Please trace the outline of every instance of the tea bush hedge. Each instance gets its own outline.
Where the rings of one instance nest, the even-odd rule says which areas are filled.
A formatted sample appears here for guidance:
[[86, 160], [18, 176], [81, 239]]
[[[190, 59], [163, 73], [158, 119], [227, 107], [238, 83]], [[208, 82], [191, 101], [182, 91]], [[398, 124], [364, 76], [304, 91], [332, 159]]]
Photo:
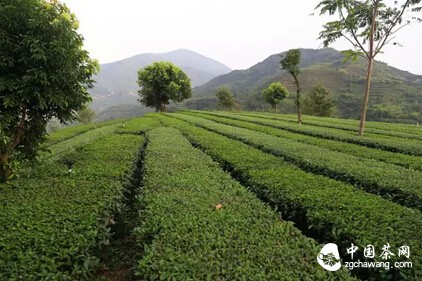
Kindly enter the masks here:
[[[113, 222], [113, 215], [120, 207], [125, 180], [130, 175], [133, 163], [137, 156], [143, 137], [131, 135], [120, 135], [112, 134], [79, 148], [70, 154], [66, 154], [54, 161], [46, 161], [33, 172], [30, 178], [24, 178], [0, 187], [0, 280], [91, 280], [91, 274], [98, 262], [96, 251], [107, 245], [110, 237], [110, 226]], [[68, 172], [66, 161], [73, 161], [72, 173]]]
[[351, 155], [332, 151], [322, 148], [251, 130], [217, 123], [213, 121], [202, 118], [189, 115], [179, 114], [174, 114], [173, 116], [241, 141], [275, 155], [280, 156], [287, 160], [308, 171], [328, 176], [334, 179], [338, 179], [358, 186], [370, 192], [381, 195], [394, 201], [409, 207], [413, 207], [422, 210], [422, 173], [417, 171], [411, 170], [370, 159], [359, 158]]
[[[299, 228], [307, 235], [313, 237], [322, 243], [337, 243], [342, 252], [342, 257], [347, 257], [346, 249], [353, 243], [362, 247], [372, 243], [378, 250], [388, 242], [394, 250], [403, 245], [409, 245], [412, 250], [411, 260], [415, 266], [409, 269], [393, 269], [388, 271], [382, 269], [360, 270], [358, 274], [368, 280], [400, 280], [404, 278], [408, 280], [420, 280], [422, 276], [422, 271], [418, 265], [422, 263], [422, 216], [419, 211], [400, 206], [373, 194], [369, 194], [350, 185], [322, 176], [307, 173], [287, 163], [281, 159], [240, 142], [192, 125], [176, 118], [160, 115], [155, 115], [166, 124], [180, 130], [189, 140], [202, 148], [206, 153], [210, 155], [264, 200], [277, 208], [281, 213], [284, 219], [294, 221]], [[391, 261], [398, 260], [396, 255]], [[375, 260], [380, 261], [378, 256]]]
[[149, 242], [145, 247], [144, 255], [137, 265], [137, 274], [140, 280], [351, 280], [346, 271], [331, 273], [321, 268], [316, 261], [319, 248], [316, 242], [303, 236], [291, 223], [280, 220], [276, 213], [223, 171], [219, 167], [211, 158], [192, 146], [178, 131], [172, 128], [157, 128], [148, 133], [148, 145], [146, 150], [144, 186], [139, 200], [142, 222], [136, 232], [141, 243]]
[[[422, 136], [422, 126], [416, 126], [416, 124], [408, 124], [390, 123], [371, 121], [367, 121], [365, 125], [366, 129], [370, 131], [375, 130], [380, 130], [384, 132], [388, 132], [388, 134], [398, 132], [412, 135], [417, 136]], [[318, 117], [314, 116], [304, 115], [304, 119], [312, 123], [317, 123], [333, 125], [339, 125], [344, 128], [346, 126], [354, 131], [359, 125], [359, 120], [349, 119], [344, 119], [329, 117]], [[288, 121], [297, 123], [297, 117], [290, 115], [282, 114], [247, 112], [242, 112], [242, 115], [251, 115], [249, 116], [257, 115], [263, 117], [267, 117], [277, 119], [279, 118]]]
[[[381, 128], [374, 127], [373, 125], [366, 126], [365, 131], [365, 136], [384, 137], [388, 136], [409, 139], [422, 140], [422, 130], [414, 125], [411, 129], [403, 129], [401, 124], [399, 128], [396, 124], [389, 124], [389, 127], [385, 126], [385, 123], [379, 123], [375, 125], [376, 126], [381, 126]], [[359, 130], [358, 127], [359, 123], [352, 125], [338, 122], [332, 121], [327, 121], [317, 117], [307, 116], [304, 119], [303, 124], [312, 126], [329, 128], [345, 130], [352, 134], [357, 135]], [[285, 116], [268, 115], [264, 114], [250, 113], [242, 112], [241, 115], [264, 118], [269, 119], [282, 121], [294, 123], [298, 122], [290, 116], [289, 117]]]
[[402, 153], [412, 155], [422, 156], [422, 141], [412, 139], [410, 140], [386, 136], [373, 135], [369, 136], [367, 135], [363, 138], [358, 136], [352, 132], [348, 132], [343, 130], [333, 129], [307, 125], [303, 125], [299, 126], [290, 122], [283, 122], [279, 120], [272, 120], [261, 117], [240, 115], [241, 114], [219, 113], [213, 113], [213, 114], [243, 121], [247, 121], [262, 125], [266, 125], [296, 133], [327, 139], [352, 143], [356, 144], [389, 151]]
[[92, 123], [73, 126], [63, 128], [54, 132], [47, 136], [46, 141], [46, 145], [49, 146], [59, 142], [61, 142], [71, 138], [94, 129], [112, 125], [122, 122], [122, 120], [111, 120], [113, 121], [109, 121], [100, 123]]
[[244, 128], [265, 133], [284, 138], [291, 139], [296, 141], [321, 147], [359, 157], [372, 159], [416, 170], [422, 171], [422, 158], [418, 156], [409, 155], [377, 149], [350, 143], [342, 142], [305, 135], [282, 130], [269, 126], [261, 125], [254, 123], [227, 118], [214, 115], [207, 112], [197, 112], [186, 111], [182, 113], [201, 117], [232, 126]]

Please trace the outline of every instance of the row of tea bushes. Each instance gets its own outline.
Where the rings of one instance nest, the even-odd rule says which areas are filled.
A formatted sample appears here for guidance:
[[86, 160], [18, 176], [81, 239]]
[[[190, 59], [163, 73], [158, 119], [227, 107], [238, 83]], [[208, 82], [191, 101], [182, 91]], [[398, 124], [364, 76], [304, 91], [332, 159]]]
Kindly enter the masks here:
[[303, 169], [317, 174], [321, 174], [356, 185], [372, 193], [378, 194], [406, 206], [416, 208], [422, 211], [422, 172], [411, 170], [370, 159], [361, 158], [343, 153], [336, 152], [323, 148], [298, 142], [283, 138], [247, 129], [222, 124], [202, 118], [189, 115], [179, 114], [174, 114], [173, 116], [241, 141], [275, 155], [283, 157], [286, 160], [295, 164]]
[[120, 123], [124, 120], [111, 120], [113, 121], [109, 121], [100, 123], [92, 123], [74, 126], [66, 127], [54, 132], [49, 135], [48, 136], [46, 140], [46, 145], [49, 146], [66, 140], [89, 131], [95, 129]]
[[160, 121], [158, 119], [154, 118], [146, 117], [142, 117], [144, 118], [137, 118], [129, 120], [122, 122], [121, 126], [116, 130], [116, 133], [123, 134], [140, 134], [145, 132], [152, 128], [160, 125]]
[[187, 111], [183, 113], [206, 118], [221, 123], [229, 125], [253, 130], [288, 139], [294, 140], [300, 142], [325, 148], [331, 150], [348, 154], [364, 158], [372, 159], [395, 165], [420, 171], [422, 171], [422, 158], [417, 156], [409, 155], [382, 150], [359, 145], [350, 143], [342, 142], [300, 134], [278, 129], [270, 126], [260, 125], [259, 124], [222, 117], [207, 113], [191, 112]]
[[82, 147], [97, 140], [106, 136], [112, 135], [120, 126], [119, 122], [111, 125], [103, 126], [90, 130], [74, 136], [65, 140], [61, 141], [47, 147], [48, 152], [41, 156], [46, 158], [51, 157], [56, 157], [62, 154], [65, 154], [74, 151], [79, 147]]
[[[390, 127], [378, 128], [374, 128], [370, 126], [365, 128], [365, 136], [384, 137], [389, 137], [387, 136], [409, 139], [422, 140], [422, 130], [417, 128], [416, 126], [413, 126], [412, 130], [407, 129], [406, 131], [394, 130], [396, 128], [395, 124], [391, 124]], [[354, 125], [350, 125], [342, 123], [321, 120], [314, 117], [306, 116], [301, 124], [310, 125], [319, 127], [323, 127], [344, 130], [350, 132], [355, 135], [357, 135], [359, 130], [358, 124]], [[285, 122], [297, 123], [297, 118], [279, 116], [275, 115], [265, 115], [254, 113], [242, 113], [242, 115], [263, 118], [282, 121]], [[383, 122], [382, 125], [386, 125]], [[402, 128], [402, 126], [397, 128]]]
[[[365, 131], [368, 130], [370, 132], [379, 130], [383, 132], [388, 132], [387, 134], [395, 133], [395, 132], [407, 134], [417, 136], [422, 136], [422, 126], [416, 126], [416, 124], [410, 124], [388, 123], [382, 122], [366, 121], [365, 127]], [[347, 126], [349, 128], [355, 130], [358, 128], [360, 121], [352, 119], [345, 119], [330, 117], [319, 117], [315, 116], [303, 115], [304, 122], [306, 123], [330, 125], [334, 126], [338, 125], [344, 128]], [[256, 115], [262, 117], [267, 117], [277, 119], [279, 118], [282, 119], [297, 123], [297, 115], [276, 114], [272, 113], [262, 113], [246, 112], [242, 112], [242, 114], [247, 115]]]
[[271, 208], [264, 204], [249, 191], [224, 172], [220, 168], [211, 158], [192, 146], [177, 130], [170, 128], [157, 128], [147, 134], [148, 144], [146, 151], [144, 184], [139, 200], [141, 211], [141, 222], [136, 233], [141, 244], [146, 243], [143, 257], [137, 265], [137, 274], [140, 280], [340, 280], [351, 280], [346, 271], [331, 273], [321, 268], [315, 260], [319, 250], [316, 242], [303, 236], [291, 223], [280, 220], [278, 216]]
[[[54, 158], [43, 160], [41, 165], [33, 170], [27, 177], [23, 176], [19, 180], [0, 186], [0, 280], [93, 280], [92, 274], [98, 263], [98, 252], [109, 244], [111, 226], [114, 222], [114, 215], [122, 208], [123, 194], [133, 172], [134, 165], [138, 160], [139, 151], [144, 141], [144, 136], [124, 133], [118, 134], [113, 133], [120, 125], [120, 121], [112, 125], [90, 130], [54, 145], [70, 148], [54, 154]], [[157, 125], [157, 121], [145, 118], [135, 120], [138, 132], [149, 130]], [[84, 135], [92, 136], [87, 144], [78, 138]], [[72, 172], [68, 171], [70, 162]]]
[[[238, 179], [253, 190], [258, 196], [278, 209], [285, 220], [292, 220], [307, 235], [313, 237], [322, 243], [338, 243], [342, 257], [347, 257], [346, 249], [353, 243], [362, 247], [372, 243], [379, 251], [383, 245], [389, 243], [393, 250], [407, 244], [412, 250], [411, 262], [415, 265], [422, 263], [422, 216], [419, 211], [403, 207], [373, 194], [369, 194], [350, 185], [321, 176], [307, 173], [287, 163], [279, 158], [242, 143], [175, 118], [159, 115], [155, 115], [168, 125], [177, 128], [193, 143], [197, 144], [208, 154], [215, 158]], [[358, 270], [358, 275], [370, 280], [398, 280], [405, 277], [409, 280], [421, 280], [422, 272], [417, 265], [412, 268], [384, 270], [380, 268], [368, 270], [362, 269]], [[397, 255], [392, 258], [391, 262], [400, 260]], [[378, 255], [374, 260], [381, 261]]]
[[281, 129], [290, 131], [296, 133], [327, 139], [351, 143], [394, 152], [398, 152], [411, 155], [422, 156], [422, 141], [412, 139], [412, 140], [378, 135], [366, 136], [363, 138], [356, 135], [355, 133], [342, 130], [306, 125], [299, 126], [296, 124], [289, 122], [283, 122], [279, 120], [273, 120], [255, 116], [250, 116], [227, 113], [215, 113], [215, 115], [231, 118], [239, 120], [252, 122], [257, 124], [270, 126]]

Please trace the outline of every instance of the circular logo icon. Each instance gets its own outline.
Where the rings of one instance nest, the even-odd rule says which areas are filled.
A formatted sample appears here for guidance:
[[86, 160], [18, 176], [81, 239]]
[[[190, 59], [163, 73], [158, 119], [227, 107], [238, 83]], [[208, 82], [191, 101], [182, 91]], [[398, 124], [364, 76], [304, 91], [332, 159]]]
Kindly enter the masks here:
[[325, 269], [329, 271], [336, 271], [340, 269], [341, 265], [339, 253], [337, 244], [331, 243], [330, 243], [325, 245], [319, 253], [317, 257], [317, 260], [320, 265]]

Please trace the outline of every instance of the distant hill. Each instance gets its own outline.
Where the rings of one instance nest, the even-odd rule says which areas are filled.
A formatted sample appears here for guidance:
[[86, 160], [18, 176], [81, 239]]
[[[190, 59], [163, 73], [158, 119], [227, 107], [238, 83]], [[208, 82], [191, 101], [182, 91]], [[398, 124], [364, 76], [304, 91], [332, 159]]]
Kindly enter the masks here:
[[[334, 95], [338, 103], [340, 117], [358, 118], [365, 85], [366, 61], [361, 59], [353, 63], [344, 63], [342, 53], [330, 48], [316, 50], [310, 49], [301, 49], [302, 55], [300, 80], [305, 93], [309, 92], [311, 88], [319, 84], [330, 90]], [[219, 76], [194, 90], [194, 97], [186, 105], [191, 108], [201, 109], [214, 107], [216, 103], [215, 92], [219, 87], [224, 86], [230, 87], [244, 109], [258, 110], [267, 107], [263, 102], [260, 96], [261, 91], [271, 83], [278, 80], [287, 86], [291, 94], [290, 99], [283, 102], [285, 111], [291, 113], [294, 109], [293, 101], [295, 90], [292, 77], [286, 72], [280, 69], [279, 61], [285, 53], [274, 55], [246, 70], [236, 70], [224, 75]], [[395, 68], [381, 62], [375, 62], [369, 113], [370, 119], [387, 119], [392, 118], [413, 119], [422, 117], [422, 76], [412, 74]]]
[[155, 61], [168, 61], [172, 62], [183, 69], [191, 79], [193, 87], [202, 85], [214, 77], [231, 72], [230, 68], [216, 61], [194, 52], [188, 50], [180, 49], [168, 53], [146, 54], [141, 54], [130, 58], [115, 62], [101, 65], [101, 69], [99, 74], [95, 76], [96, 83], [94, 88], [90, 92], [94, 100], [92, 107], [97, 111], [121, 104], [130, 104], [136, 103], [138, 86], [136, 82], [137, 78], [137, 73], [139, 69], [148, 65]]
[[100, 112], [95, 115], [94, 121], [97, 122], [102, 122], [115, 119], [126, 118], [133, 118], [142, 116], [147, 113], [153, 112], [154, 110], [150, 108], [147, 108], [138, 103], [133, 103], [135, 104], [121, 104], [110, 107], [105, 110]]

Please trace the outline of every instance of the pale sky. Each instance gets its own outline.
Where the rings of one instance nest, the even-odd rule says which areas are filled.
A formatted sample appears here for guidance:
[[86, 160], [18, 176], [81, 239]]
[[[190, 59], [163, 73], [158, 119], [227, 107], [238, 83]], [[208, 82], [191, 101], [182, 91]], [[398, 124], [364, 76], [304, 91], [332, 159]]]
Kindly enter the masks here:
[[[317, 39], [324, 23], [337, 18], [322, 17], [313, 9], [321, 1], [307, 0], [186, 0], [121, 0], [117, 1], [103, 0], [62, 0], [77, 16], [80, 21], [80, 32], [85, 38], [85, 48], [91, 55], [102, 63], [112, 62], [143, 53], [160, 53], [182, 48], [191, 50], [221, 62], [234, 69], [245, 69], [263, 60], [269, 56], [293, 48], [321, 48], [321, 41]], [[397, 40], [404, 46], [388, 46], [377, 59], [401, 69], [422, 75], [422, 61], [420, 55], [420, 49], [422, 45], [422, 24], [415, 23], [398, 32]], [[339, 50], [348, 49], [352, 45], [343, 40], [331, 46]], [[315, 12], [314, 16], [309, 15]]]

